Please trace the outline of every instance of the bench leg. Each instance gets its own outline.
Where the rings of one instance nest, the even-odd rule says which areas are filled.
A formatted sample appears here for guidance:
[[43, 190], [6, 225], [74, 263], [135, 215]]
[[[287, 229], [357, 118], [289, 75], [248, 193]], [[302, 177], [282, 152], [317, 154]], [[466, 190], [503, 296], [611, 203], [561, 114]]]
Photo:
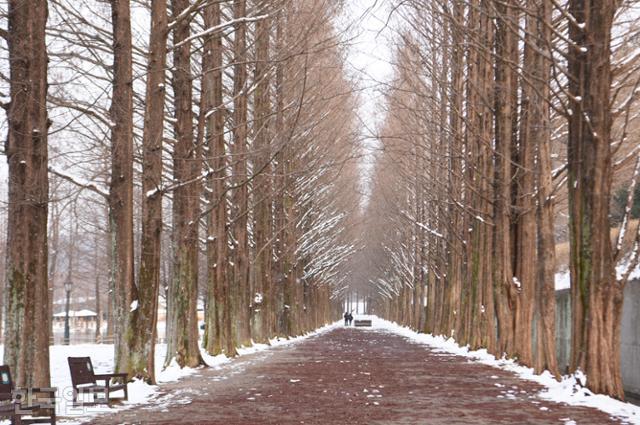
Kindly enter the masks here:
[[124, 395], [124, 400], [128, 400], [128, 386], [126, 381], [125, 380]]

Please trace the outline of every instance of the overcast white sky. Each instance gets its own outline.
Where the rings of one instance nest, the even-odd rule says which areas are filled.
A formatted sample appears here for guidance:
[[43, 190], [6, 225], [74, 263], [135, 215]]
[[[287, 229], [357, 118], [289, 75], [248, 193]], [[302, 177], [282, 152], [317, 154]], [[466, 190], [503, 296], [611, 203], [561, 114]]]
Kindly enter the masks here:
[[[338, 26], [344, 33], [349, 42], [347, 61], [349, 76], [356, 81], [359, 92], [360, 104], [358, 112], [361, 122], [361, 134], [363, 138], [362, 142], [367, 154], [362, 160], [362, 189], [367, 195], [370, 191], [369, 179], [374, 159], [373, 155], [378, 145], [375, 137], [376, 131], [384, 119], [384, 112], [383, 83], [390, 79], [392, 72], [391, 62], [393, 30], [387, 25], [390, 12], [389, 4], [390, 0], [347, 0], [347, 5], [344, 16], [338, 21]], [[366, 195], [363, 201], [363, 207], [366, 202]]]
[[362, 99], [360, 113], [366, 127], [373, 131], [375, 127], [382, 118], [377, 110], [382, 101], [380, 94], [380, 83], [388, 80], [392, 71], [390, 63], [392, 30], [386, 25], [389, 15], [389, 0], [348, 0], [345, 14], [338, 24], [344, 29], [349, 40], [348, 59], [349, 70], [351, 77], [358, 81]]

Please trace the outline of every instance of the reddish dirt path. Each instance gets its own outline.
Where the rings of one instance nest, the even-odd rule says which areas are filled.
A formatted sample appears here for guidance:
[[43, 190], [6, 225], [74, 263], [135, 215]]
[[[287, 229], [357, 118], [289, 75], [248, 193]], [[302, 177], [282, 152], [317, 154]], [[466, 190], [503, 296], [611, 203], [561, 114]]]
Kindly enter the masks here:
[[538, 399], [535, 395], [540, 388], [537, 384], [519, 379], [509, 372], [472, 362], [465, 358], [434, 352], [401, 336], [374, 329], [339, 328], [294, 344], [243, 357], [219, 369], [206, 369], [197, 375], [163, 387], [163, 391], [152, 404], [96, 419], [94, 424], [323, 424], [565, 424], [572, 420], [579, 424], [596, 424], [617, 423], [605, 414], [592, 409], [571, 407]]

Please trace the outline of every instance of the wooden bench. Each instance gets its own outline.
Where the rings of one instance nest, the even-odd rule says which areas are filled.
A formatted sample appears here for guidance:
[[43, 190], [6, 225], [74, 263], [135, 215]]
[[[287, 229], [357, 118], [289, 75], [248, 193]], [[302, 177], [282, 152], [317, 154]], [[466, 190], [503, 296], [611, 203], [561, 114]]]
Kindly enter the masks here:
[[372, 321], [369, 319], [360, 319], [354, 321], [354, 326], [357, 327], [371, 327], [372, 325]]
[[[15, 387], [12, 378], [9, 366], [3, 366], [0, 366], [0, 417], [9, 418], [14, 425], [25, 424], [23, 425], [36, 424], [56, 424], [56, 416], [55, 399], [57, 388], [40, 388], [36, 387], [24, 388]], [[43, 394], [47, 397], [37, 397], [38, 394]]]
[[[73, 405], [87, 405], [106, 404], [110, 406], [113, 401], [128, 400], [128, 390], [126, 380], [129, 374], [125, 373], [95, 374], [90, 357], [68, 357], [73, 390]], [[78, 402], [78, 395], [81, 396], [88, 392], [92, 396], [92, 401], [88, 402], [82, 400]], [[111, 398], [111, 392], [124, 390], [124, 397], [116, 398]], [[121, 378], [124, 383], [116, 384], [111, 384], [112, 378]], [[102, 394], [104, 398], [96, 398], [96, 394]], [[97, 382], [102, 380], [103, 384]]]

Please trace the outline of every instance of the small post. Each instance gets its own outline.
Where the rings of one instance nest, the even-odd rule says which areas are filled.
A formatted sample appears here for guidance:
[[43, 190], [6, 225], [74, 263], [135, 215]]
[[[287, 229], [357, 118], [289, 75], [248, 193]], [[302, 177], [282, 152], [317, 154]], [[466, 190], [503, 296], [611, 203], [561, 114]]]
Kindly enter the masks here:
[[64, 337], [64, 345], [70, 345], [70, 325], [69, 321], [70, 305], [70, 296], [72, 287], [72, 283], [69, 279], [64, 283], [64, 287], [66, 294], [65, 314]]

